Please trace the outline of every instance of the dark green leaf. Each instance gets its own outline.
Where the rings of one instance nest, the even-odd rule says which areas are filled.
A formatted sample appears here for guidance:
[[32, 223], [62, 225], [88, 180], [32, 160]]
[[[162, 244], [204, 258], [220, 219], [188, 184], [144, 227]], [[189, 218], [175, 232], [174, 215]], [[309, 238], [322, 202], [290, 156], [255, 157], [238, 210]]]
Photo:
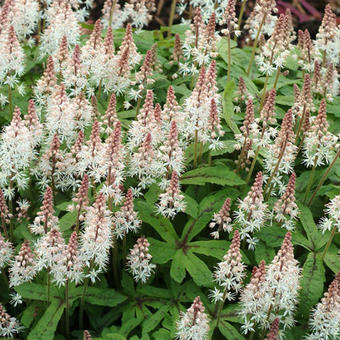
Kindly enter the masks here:
[[171, 264], [170, 273], [171, 276], [176, 282], [181, 283], [185, 277], [186, 273], [185, 272], [185, 261], [186, 259], [182, 249], [178, 249], [176, 253]]
[[176, 251], [176, 246], [174, 242], [170, 242], [166, 243], [152, 238], [148, 238], [148, 240], [150, 244], [150, 253], [152, 256], [152, 262], [156, 263], [157, 264], [163, 264], [168, 262], [174, 255]]
[[221, 320], [218, 327], [221, 333], [229, 340], [246, 340], [237, 330], [236, 328], [229, 323], [223, 320]]

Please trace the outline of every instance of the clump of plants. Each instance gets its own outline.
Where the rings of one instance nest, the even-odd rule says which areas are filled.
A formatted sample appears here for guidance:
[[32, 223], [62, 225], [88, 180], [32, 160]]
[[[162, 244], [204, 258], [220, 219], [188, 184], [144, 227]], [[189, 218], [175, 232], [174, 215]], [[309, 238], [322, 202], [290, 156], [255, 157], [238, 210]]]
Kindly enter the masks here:
[[[86, 23], [93, 1], [69, 1], [5, 0], [0, 12], [0, 105], [0, 212], [1, 222], [0, 245], [0, 337], [35, 340], [63, 339], [200, 340], [211, 339], [266, 340], [285, 339], [334, 340], [340, 338], [340, 261], [338, 251], [340, 243], [340, 105], [337, 67], [340, 48], [340, 30], [331, 7], [327, 4], [317, 36], [312, 39], [308, 30], [295, 32], [290, 10], [278, 15], [275, 0], [258, 0], [248, 18], [242, 18], [247, 1], [179, 1], [172, 4], [169, 25], [152, 31], [147, 26], [157, 8], [153, 1], [105, 1], [102, 17], [93, 24]], [[176, 9], [183, 20], [182, 24], [172, 25]], [[247, 44], [239, 48], [240, 35]]]

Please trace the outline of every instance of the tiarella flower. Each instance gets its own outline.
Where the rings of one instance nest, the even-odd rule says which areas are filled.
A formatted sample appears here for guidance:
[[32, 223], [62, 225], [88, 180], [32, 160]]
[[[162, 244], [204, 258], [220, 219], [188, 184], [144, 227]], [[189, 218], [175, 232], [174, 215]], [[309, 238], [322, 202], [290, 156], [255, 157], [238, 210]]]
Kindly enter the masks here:
[[275, 188], [275, 184], [282, 185], [279, 178], [280, 174], [288, 174], [292, 172], [293, 168], [293, 163], [296, 157], [297, 147], [294, 143], [295, 143], [295, 135], [293, 129], [293, 118], [292, 111], [290, 108], [283, 118], [281, 125], [281, 128], [275, 140], [274, 144], [272, 144], [267, 148], [264, 163], [265, 163], [265, 167], [268, 172], [269, 176], [273, 176], [273, 182], [272, 184]]
[[123, 182], [125, 173], [124, 174], [125, 164], [124, 162], [125, 158], [125, 150], [123, 145], [121, 141], [121, 125], [119, 121], [115, 124], [115, 128], [107, 140], [107, 159], [106, 163], [107, 169], [107, 177], [106, 186], [104, 187], [104, 191], [109, 198], [113, 200], [116, 205], [121, 201], [122, 197], [122, 193], [121, 186]]
[[0, 188], [0, 210], [1, 226], [6, 237], [8, 238], [7, 228], [6, 225], [10, 223], [10, 219], [12, 218], [12, 214], [9, 211], [4, 195], [3, 191]]
[[76, 129], [79, 130], [83, 130], [92, 123], [93, 118], [95, 115], [93, 106], [86, 98], [83, 92], [81, 92], [78, 96], [74, 98], [73, 102], [75, 107], [75, 117]]
[[[217, 284], [222, 288], [223, 294], [221, 300], [223, 304], [227, 300], [233, 300], [236, 294], [240, 291], [245, 268], [244, 264], [242, 262], [240, 251], [240, 236], [238, 231], [236, 230], [234, 234], [233, 239], [227, 254], [223, 257], [223, 261], [219, 263], [215, 269], [214, 274], [214, 279]], [[217, 299], [215, 296], [215, 304]]]
[[189, 309], [185, 312], [181, 312], [179, 320], [177, 322], [177, 338], [180, 340], [208, 340], [209, 324], [209, 319], [207, 315], [204, 311], [205, 309], [198, 295]]
[[298, 265], [298, 261], [294, 259], [293, 246], [291, 240], [291, 235], [289, 231], [286, 235], [281, 247], [271, 264], [267, 265], [266, 275], [266, 279], [259, 289], [263, 290], [261, 299], [258, 301], [259, 307], [253, 311], [253, 315], [252, 319], [259, 324], [261, 328], [269, 328], [271, 324], [276, 317], [279, 317], [281, 323], [285, 329], [293, 326], [295, 322], [294, 317], [300, 287], [299, 282], [301, 275], [301, 270]]
[[73, 199], [74, 205], [69, 206], [67, 210], [72, 211], [75, 209], [77, 212], [77, 228], [79, 228], [79, 222], [84, 220], [84, 216], [85, 211], [89, 204], [88, 190], [89, 188], [89, 179], [87, 174], [84, 174], [81, 184], [77, 193]]
[[37, 269], [36, 266], [35, 257], [29, 245], [29, 241], [25, 240], [22, 245], [20, 250], [18, 254], [12, 262], [9, 271], [9, 286], [14, 287], [19, 285], [25, 282], [30, 281], [34, 278]]
[[84, 275], [83, 272], [83, 263], [79, 255], [77, 233], [73, 232], [70, 237], [67, 247], [64, 247], [63, 251], [59, 253], [55, 258], [55, 264], [51, 268], [51, 274], [53, 275], [53, 279], [58, 286], [64, 285], [67, 280], [76, 284], [79, 284], [82, 280]]
[[139, 84], [138, 89], [141, 94], [143, 90], [144, 90], [147, 85], [147, 84], [151, 84], [155, 81], [151, 78], [152, 73], [153, 61], [153, 51], [152, 49], [147, 51], [142, 65], [140, 71], [136, 73], [135, 77], [136, 79], [137, 84]]
[[238, 165], [238, 169], [242, 169], [247, 167], [250, 163], [250, 159], [253, 155], [252, 146], [252, 140], [250, 137], [251, 131], [251, 127], [254, 122], [254, 108], [252, 99], [248, 99], [246, 107], [246, 112], [242, 127], [240, 129], [242, 133], [234, 136], [237, 141], [235, 145], [235, 150], [241, 150], [237, 163]]
[[83, 340], [92, 340], [92, 337], [89, 331], [88, 330], [84, 330], [83, 336]]
[[[331, 64], [328, 64], [327, 68], [324, 75], [321, 80], [320, 84], [321, 92], [319, 88], [319, 93], [327, 99], [327, 101], [332, 102], [334, 99], [339, 93], [339, 82], [338, 78], [339, 78], [337, 69], [336, 69], [335, 65]], [[340, 29], [339, 31], [339, 37], [340, 35]]]
[[53, 59], [50, 55], [47, 60], [47, 65], [41, 78], [38, 80], [34, 90], [37, 98], [37, 101], [41, 104], [45, 104], [47, 96], [51, 95], [55, 88], [57, 84], [57, 81], [55, 72], [54, 61]]
[[241, 33], [238, 29], [236, 13], [235, 8], [235, 0], [229, 0], [223, 17], [220, 23], [221, 24], [226, 24], [227, 28], [222, 30], [221, 32], [226, 35], [230, 35], [233, 33], [237, 36]]
[[33, 99], [30, 99], [28, 105], [28, 112], [25, 116], [25, 124], [26, 126], [29, 130], [33, 139], [33, 145], [36, 146], [40, 144], [43, 134], [43, 124], [41, 124], [38, 116], [36, 110], [35, 103]]
[[279, 318], [275, 318], [271, 325], [270, 330], [265, 339], [266, 340], [279, 340], [279, 325], [280, 321]]
[[275, 215], [275, 219], [283, 225], [281, 226], [289, 230], [293, 230], [295, 226], [295, 220], [298, 216], [299, 210], [295, 201], [295, 186], [296, 176], [293, 172], [289, 180], [286, 190], [279, 200], [275, 203], [273, 211]]
[[336, 143], [338, 138], [334, 135], [328, 131], [328, 125], [326, 111], [326, 103], [324, 99], [320, 103], [319, 111], [317, 116], [311, 119], [311, 126], [305, 137], [304, 142], [303, 148], [304, 158], [303, 162], [305, 163], [307, 167], [318, 166], [329, 163], [333, 158], [334, 147]]
[[222, 207], [219, 212], [214, 214], [213, 218], [209, 225], [209, 228], [213, 229], [217, 226], [217, 230], [214, 231], [209, 234], [215, 239], [219, 239], [220, 237], [220, 232], [223, 230], [225, 233], [226, 231], [230, 233], [232, 230], [232, 223], [231, 225], [232, 220], [230, 217], [230, 208], [231, 202], [230, 198], [226, 198], [226, 199]]
[[23, 328], [24, 327], [20, 326], [19, 322], [16, 318], [12, 317], [7, 313], [2, 304], [0, 304], [0, 336], [5, 337], [12, 338], [16, 337], [14, 336], [19, 333]]
[[315, 44], [316, 48], [320, 53], [320, 59], [324, 57], [324, 60], [334, 64], [338, 63], [339, 47], [339, 42], [340, 36], [339, 29], [337, 25], [337, 20], [336, 16], [333, 12], [330, 4], [326, 4], [325, 11], [322, 21], [321, 25], [317, 34]]
[[93, 205], [87, 209], [84, 224], [84, 228], [80, 236], [80, 257], [90, 269], [94, 269], [94, 266], [98, 267], [99, 272], [107, 267], [109, 251], [112, 245], [112, 238], [110, 212], [107, 208], [105, 196], [103, 194], [99, 194]]
[[130, 253], [127, 257], [127, 265], [129, 270], [132, 274], [135, 281], [145, 283], [149, 279], [157, 265], [151, 263], [152, 256], [149, 253], [149, 243], [147, 239], [143, 236], [137, 240], [137, 242], [134, 246], [130, 251]]
[[262, 174], [260, 171], [257, 175], [253, 185], [247, 195], [244, 199], [239, 201], [238, 210], [235, 214], [236, 218], [235, 222], [240, 226], [240, 233], [241, 239], [246, 239], [249, 245], [249, 248], [254, 248], [254, 244], [258, 241], [250, 235], [255, 231], [260, 230], [264, 223], [266, 219], [267, 211], [267, 205], [264, 201], [263, 196], [263, 187], [262, 189], [263, 179]]
[[319, 227], [322, 231], [323, 233], [328, 230], [330, 231], [334, 228], [336, 228], [339, 233], [340, 231], [340, 195], [339, 195], [335, 197], [326, 205], [326, 209], [325, 212], [327, 215], [327, 217], [323, 217], [320, 222]]
[[136, 211], [134, 211], [133, 197], [133, 193], [131, 188], [129, 188], [126, 195], [124, 204], [119, 211], [115, 212], [112, 220], [113, 226], [113, 231], [114, 235], [118, 238], [124, 238], [127, 233], [131, 231], [136, 232], [140, 228], [141, 222], [138, 218], [138, 215]]
[[164, 166], [166, 166], [168, 173], [173, 171], [179, 174], [183, 172], [184, 164], [184, 157], [182, 148], [178, 139], [178, 132], [177, 125], [175, 121], [171, 121], [171, 125], [169, 135], [165, 141], [163, 145], [160, 145], [159, 150], [161, 153], [160, 158], [163, 162]]
[[160, 199], [157, 205], [157, 211], [162, 215], [166, 217], [172, 218], [176, 216], [180, 212], [184, 212], [186, 205], [184, 200], [184, 196], [181, 194], [178, 174], [173, 170], [171, 177], [168, 187], [166, 189], [165, 193], [160, 194]]
[[[275, 0], [257, 0], [253, 10], [247, 19], [244, 28], [248, 30], [252, 39], [254, 40], [259, 30], [260, 30], [260, 34], [264, 34], [270, 36], [271, 36], [274, 30], [275, 25], [277, 18], [276, 16], [272, 14], [277, 12], [277, 9]], [[262, 29], [260, 28], [262, 23]]]
[[106, 132], [108, 133], [112, 132], [115, 125], [119, 120], [117, 115], [116, 104], [116, 95], [113, 93], [110, 98], [109, 102], [104, 118], [104, 122], [107, 127]]
[[38, 22], [40, 18], [39, 13], [39, 2], [35, 0], [15, 0], [10, 2], [9, 11], [7, 20], [9, 25], [13, 25], [14, 28], [20, 40], [22, 40], [30, 35], [35, 32]]
[[107, 151], [105, 145], [101, 140], [100, 133], [100, 124], [96, 119], [93, 124], [90, 139], [82, 146], [78, 155], [78, 159], [77, 168], [80, 173], [87, 173], [90, 178], [93, 178], [95, 182], [99, 182], [105, 175], [106, 171], [106, 153]]
[[257, 63], [259, 66], [259, 70], [267, 75], [271, 75], [276, 69], [283, 66], [286, 59], [289, 54], [289, 45], [292, 40], [294, 40], [294, 36], [291, 36], [288, 25], [289, 18], [289, 14], [281, 14], [275, 25], [274, 31], [271, 36], [261, 48], [259, 54], [256, 58]]
[[213, 12], [210, 17], [209, 21], [207, 25], [203, 22], [200, 9], [196, 9], [193, 23], [191, 26], [191, 30], [187, 30], [185, 41], [182, 46], [183, 53], [187, 61], [179, 64], [180, 69], [179, 72], [185, 74], [193, 73], [194, 74], [198, 73], [197, 66], [201, 67], [210, 63], [212, 59], [217, 56], [217, 49], [216, 45], [217, 41], [217, 37], [215, 33], [215, 28], [216, 14]]
[[303, 71], [310, 72], [312, 71], [314, 67], [314, 63], [315, 51], [313, 43], [311, 39], [309, 31], [306, 28], [305, 31], [299, 30], [298, 33], [298, 46], [300, 49], [301, 54], [300, 56], [300, 60], [298, 60], [299, 65], [301, 65]]
[[183, 118], [181, 112], [181, 108], [178, 103], [175, 96], [174, 88], [171, 86], [169, 86], [167, 93], [166, 103], [165, 104], [162, 111], [161, 116], [162, 121], [165, 125], [166, 129], [170, 129], [170, 125], [172, 121], [176, 122], [176, 124], [181, 126], [183, 122]]
[[322, 339], [326, 340], [337, 339], [340, 334], [340, 271], [338, 273], [321, 300], [313, 311], [311, 317], [309, 321], [311, 332], [305, 339], [311, 340], [315, 340]]
[[[27, 171], [35, 155], [33, 147], [34, 147], [34, 141], [32, 133], [25, 125], [25, 123], [21, 118], [21, 114], [20, 110], [17, 106], [14, 111], [12, 120], [10, 125], [6, 126], [0, 137], [0, 186], [5, 187], [9, 186], [9, 182], [15, 182], [19, 189], [26, 189], [28, 182]], [[13, 193], [9, 193], [12, 197]]]
[[23, 300], [22, 302], [22, 296], [19, 294], [15, 292], [16, 293], [11, 293], [10, 295], [11, 301], [10, 299], [10, 304], [14, 306], [15, 308], [18, 305], [22, 304]]
[[49, 134], [49, 139], [52, 139], [53, 135], [57, 133], [61, 141], [66, 141], [68, 144], [75, 139], [75, 126], [76, 128], [75, 113], [76, 109], [72, 100], [67, 96], [64, 85], [56, 87], [50, 98], [48, 102], [47, 109], [45, 126]]
[[140, 146], [136, 152], [132, 153], [131, 157], [130, 170], [130, 175], [134, 176], [138, 176], [139, 180], [139, 185], [142, 189], [153, 183], [156, 179], [160, 177], [164, 174], [165, 170], [164, 164], [157, 158], [155, 154], [155, 150], [152, 144], [152, 138], [151, 133], [148, 133], [145, 138], [143, 142]]
[[24, 60], [25, 56], [23, 50], [20, 45], [18, 41], [14, 27], [10, 26], [7, 30], [2, 30], [0, 36], [0, 49], [1, 53], [0, 66], [0, 84], [8, 84], [12, 88], [14, 88], [17, 81], [17, 77], [21, 76], [24, 71]]
[[65, 36], [69, 45], [75, 45], [78, 41], [80, 37], [80, 31], [77, 18], [71, 7], [68, 2], [57, 3], [59, 2], [54, 2], [48, 9], [46, 16], [46, 20], [48, 24], [44, 32], [41, 37], [41, 46], [40, 44], [41, 58], [45, 55], [52, 55], [58, 51], [59, 46], [61, 39]]
[[[175, 39], [173, 51], [171, 57], [171, 61], [169, 62], [170, 64], [174, 63], [178, 63], [183, 56], [182, 45], [179, 34], [176, 33], [175, 35]], [[176, 77], [174, 74], [173, 76], [174, 80]]]
[[51, 187], [47, 187], [45, 192], [43, 201], [42, 205], [35, 218], [33, 223], [30, 227], [31, 232], [35, 234], [46, 234], [49, 230], [58, 226], [58, 218], [54, 214], [55, 212], [53, 206], [53, 195]]
[[36, 242], [35, 247], [35, 252], [37, 255], [37, 263], [36, 261], [37, 272], [45, 268], [50, 268], [53, 272], [53, 268], [57, 265], [61, 254], [62, 255], [65, 250], [65, 242], [60, 232], [57, 228], [53, 228], [44, 235]]
[[6, 266], [10, 261], [12, 257], [13, 253], [13, 248], [12, 244], [8, 241], [0, 234], [0, 270]]
[[239, 312], [243, 320], [243, 324], [241, 327], [243, 333], [254, 332], [255, 325], [258, 321], [259, 317], [261, 317], [260, 313], [261, 305], [266, 293], [262, 288], [266, 279], [266, 270], [265, 261], [261, 261], [259, 266], [253, 268], [251, 277], [249, 283], [242, 289], [240, 297], [240, 301], [241, 307]]

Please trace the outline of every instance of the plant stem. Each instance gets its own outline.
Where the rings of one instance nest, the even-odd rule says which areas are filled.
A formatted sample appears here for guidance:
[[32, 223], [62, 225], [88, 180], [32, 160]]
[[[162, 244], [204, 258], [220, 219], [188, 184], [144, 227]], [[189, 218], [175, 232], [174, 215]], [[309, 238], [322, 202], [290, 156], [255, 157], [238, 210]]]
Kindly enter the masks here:
[[228, 61], [227, 78], [227, 82], [231, 81], [230, 80], [231, 66], [231, 50], [230, 37], [230, 33], [228, 33], [227, 38], [228, 55]]
[[12, 90], [10, 85], [8, 85], [8, 95], [9, 109], [10, 119], [12, 119], [13, 109], [12, 93]]
[[299, 122], [298, 129], [296, 133], [295, 142], [296, 145], [300, 134], [303, 123], [303, 122], [305, 118], [306, 105], [304, 104], [303, 108], [303, 112], [301, 118]]
[[335, 233], [337, 228], [338, 227], [334, 226], [331, 232], [330, 238], [329, 239], [322, 254], [322, 260], [323, 260], [330, 246], [335, 235]]
[[110, 10], [109, 23], [109, 27], [113, 26], [112, 25], [113, 16], [117, 1], [118, 0], [114, 0], [112, 6]]
[[336, 162], [340, 155], [340, 147], [339, 149], [333, 160], [322, 177], [319, 183], [310, 200], [308, 203], [308, 206], [312, 206], [311, 205], [317, 193], [323, 184], [326, 180], [330, 171]]
[[316, 156], [314, 160], [314, 162], [311, 175], [310, 175], [306, 190], [305, 194], [303, 198], [303, 203], [305, 203], [310, 191], [313, 181], [315, 173], [316, 165], [318, 158], [318, 156]]
[[281, 69], [282, 68], [278, 67], [274, 83], [273, 88], [276, 89], [279, 77], [281, 73]]
[[[242, 21], [245, 8], [246, 0], [243, 0], [242, 3], [239, 16], [238, 19], [238, 30], [242, 29], [241, 28]], [[236, 35], [235, 38], [236, 40]]]
[[113, 273], [114, 281], [116, 288], [119, 288], [120, 283], [119, 285], [118, 267], [118, 245], [115, 237], [113, 237], [112, 257], [112, 271]]
[[84, 282], [82, 295], [81, 298], [80, 304], [79, 319], [79, 328], [82, 329], [83, 329], [83, 322], [84, 308], [86, 293], [89, 281], [89, 278], [86, 278]]
[[220, 302], [217, 313], [217, 320], [216, 327], [218, 327], [219, 322], [221, 314], [221, 312], [223, 308], [225, 302], [227, 291], [228, 293], [227, 288], [225, 288], [222, 299], [222, 301], [220, 301]]
[[253, 46], [251, 57], [249, 62], [247, 72], [247, 76], [249, 76], [250, 72], [253, 62], [255, 55], [256, 50], [259, 38], [262, 28], [266, 19], [266, 15], [264, 15], [261, 22], [258, 30], [255, 39]]
[[260, 146], [258, 146], [256, 150], [255, 155], [251, 164], [251, 167], [250, 168], [245, 182], [248, 183], [250, 179], [255, 166], [258, 155], [260, 150]]
[[177, 0], [172, 0], [170, 12], [170, 14], [168, 26], [168, 37], [172, 36], [171, 35], [171, 31], [174, 19], [176, 8]]
[[[267, 191], [267, 190], [268, 190], [268, 195], [267, 195], [266, 199], [268, 199], [270, 195], [272, 188], [270, 185], [276, 174], [279, 168], [279, 166], [282, 160], [286, 148], [286, 144], [285, 142], [284, 146], [281, 151], [277, 162], [275, 167], [264, 189], [264, 195], [266, 195]], [[271, 188], [270, 189], [269, 191], [268, 189]]]
[[198, 130], [195, 130], [194, 147], [194, 158], [193, 167], [196, 168], [197, 166], [197, 155], [198, 149], [197, 151], [198, 147]]
[[265, 80], [263, 89], [261, 98], [259, 111], [261, 111], [264, 105], [266, 94], [268, 82], [269, 78], [269, 76], [267, 73]]
[[48, 269], [47, 284], [47, 304], [49, 304], [50, 300], [50, 292], [51, 280], [50, 273], [50, 269]]
[[66, 333], [66, 337], [69, 338], [69, 329], [70, 331], [69, 322], [70, 311], [69, 300], [69, 280], [66, 280], [65, 294], [66, 312], [65, 319]]

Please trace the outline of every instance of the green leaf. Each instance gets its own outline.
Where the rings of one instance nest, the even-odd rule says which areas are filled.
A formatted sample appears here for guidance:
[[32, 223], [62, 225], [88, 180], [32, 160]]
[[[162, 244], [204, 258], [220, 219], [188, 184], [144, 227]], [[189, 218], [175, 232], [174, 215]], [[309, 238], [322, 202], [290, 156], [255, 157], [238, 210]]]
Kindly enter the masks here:
[[221, 141], [223, 145], [219, 148], [215, 150], [211, 150], [210, 152], [211, 156], [217, 156], [222, 155], [226, 153], [231, 153], [235, 151], [235, 140], [225, 140]]
[[314, 250], [318, 250], [326, 244], [328, 239], [327, 235], [321, 233], [323, 232], [319, 231], [314, 221], [313, 216], [309, 208], [305, 206], [299, 205], [300, 213], [300, 220], [309, 240], [313, 243]]
[[188, 246], [192, 252], [205, 255], [208, 256], [212, 256], [218, 259], [222, 259], [223, 257], [226, 253], [229, 248], [230, 244], [230, 242], [222, 240], [210, 240], [208, 241], [200, 241], [192, 242], [188, 243]]
[[32, 330], [28, 335], [27, 340], [54, 340], [55, 333], [57, 326], [65, 308], [65, 304], [60, 301], [56, 300], [52, 300], [51, 304], [48, 307], [40, 319]]
[[225, 89], [224, 89], [222, 105], [223, 107], [223, 115], [226, 122], [230, 128], [235, 134], [239, 134], [241, 132], [240, 131], [236, 124], [232, 119], [232, 116], [234, 112], [233, 99], [233, 92], [235, 87], [235, 83], [234, 80], [230, 80], [232, 81], [227, 82]]
[[199, 207], [199, 213], [197, 219], [189, 219], [182, 232], [181, 241], [187, 236], [184, 236], [188, 233], [187, 240], [190, 241], [208, 224], [212, 217], [214, 213], [218, 211], [222, 206], [224, 202], [227, 197], [233, 199], [238, 196], [238, 191], [232, 188], [221, 190], [206, 197], [200, 202]]
[[147, 295], [145, 296], [156, 297], [165, 299], [169, 299], [171, 298], [171, 294], [169, 290], [148, 285], [143, 285], [139, 288], [138, 289], [138, 294]]
[[223, 309], [221, 313], [221, 319], [242, 324], [243, 322], [242, 318], [240, 315], [240, 305], [238, 304], [226, 304], [228, 305], [224, 308]]
[[152, 238], [148, 238], [150, 245], [149, 249], [152, 256], [152, 262], [156, 263], [157, 264], [162, 264], [166, 263], [173, 257], [176, 252], [176, 246], [174, 242], [168, 242], [166, 243]]
[[155, 183], [151, 185], [149, 189], [145, 194], [144, 197], [145, 199], [148, 203], [151, 206], [156, 203], [159, 199], [159, 196], [162, 191], [160, 187], [156, 184]]
[[[92, 304], [101, 306], [114, 307], [123, 302], [128, 298], [115, 290], [110, 288], [104, 288], [88, 287], [86, 293], [86, 302]], [[83, 287], [77, 287], [70, 290], [70, 298], [76, 299], [81, 297], [83, 293]]]
[[246, 340], [238, 331], [236, 328], [229, 323], [223, 320], [221, 320], [218, 327], [221, 333], [229, 340]]
[[324, 261], [329, 268], [336, 274], [339, 272], [340, 268], [340, 260], [337, 247], [333, 244], [331, 244], [327, 251], [327, 252], [324, 258]]
[[143, 315], [141, 314], [137, 316], [138, 317], [128, 319], [127, 322], [123, 323], [122, 327], [120, 328], [119, 333], [127, 337], [131, 331], [137, 327], [143, 320]]
[[181, 176], [181, 184], [188, 184], [203, 185], [206, 183], [211, 183], [220, 185], [224, 186], [228, 185], [229, 186], [233, 186], [245, 184], [243, 180], [235, 173], [227, 167], [222, 165], [211, 167], [203, 167], [192, 170], [185, 173]]
[[196, 218], [198, 214], [198, 203], [193, 198], [188, 195], [184, 193], [184, 197], [186, 204], [185, 213], [190, 216], [194, 218]]
[[176, 253], [171, 264], [170, 273], [170, 275], [176, 282], [181, 283], [184, 279], [186, 274], [185, 271], [185, 261], [186, 259], [182, 249], [178, 249]]
[[284, 229], [280, 227], [274, 225], [269, 227], [264, 226], [260, 231], [255, 234], [256, 236], [257, 237], [263, 241], [269, 246], [273, 247], [277, 247], [281, 246], [282, 242], [287, 231], [287, 230]]
[[325, 271], [322, 260], [320, 254], [309, 253], [303, 267], [302, 274], [300, 295], [300, 299], [299, 310], [303, 317], [303, 318], [307, 319], [310, 314], [311, 308], [316, 304], [323, 293], [325, 278]]
[[135, 201], [135, 206], [139, 213], [139, 215], [142, 221], [152, 226], [165, 241], [172, 242], [178, 238], [175, 230], [171, 222], [167, 219], [160, 215], [154, 215], [153, 210], [153, 205], [152, 207], [146, 202], [141, 200]]
[[294, 96], [283, 96], [279, 95], [277, 96], [276, 97], [276, 104], [278, 104], [286, 106], [292, 106], [294, 103]]
[[[27, 282], [15, 287], [14, 288], [17, 293], [21, 295], [24, 299], [28, 299], [42, 301], [47, 301], [47, 286], [31, 282]], [[64, 290], [58, 289], [54, 286], [52, 286], [51, 289], [51, 297], [62, 297], [63, 295], [61, 292]]]
[[186, 255], [185, 263], [185, 267], [188, 272], [198, 286], [211, 287], [212, 287], [213, 283], [212, 278], [212, 274], [206, 264], [196, 256], [194, 255], [192, 251], [189, 251]]
[[172, 340], [171, 336], [169, 331], [163, 328], [158, 330], [152, 334], [154, 338], [154, 339], [171, 340]]
[[72, 226], [76, 224], [77, 216], [77, 211], [71, 211], [73, 212], [68, 212], [63, 216], [60, 218], [59, 222], [60, 230], [63, 231], [70, 229]]
[[29, 305], [24, 311], [21, 318], [21, 323], [22, 323], [24, 327], [29, 328], [35, 318], [36, 308], [39, 305], [35, 302], [30, 304]]
[[143, 322], [142, 328], [142, 332], [143, 334], [148, 333], [156, 328], [159, 324], [164, 318], [170, 308], [170, 307], [168, 304], [161, 307], [161, 308], [150, 317]]
[[297, 230], [292, 233], [292, 242], [294, 245], [298, 245], [303, 247], [310, 251], [314, 250], [313, 249], [313, 243], [300, 233], [301, 232]]
[[272, 247], [268, 247], [263, 241], [259, 241], [255, 249], [255, 258], [257, 263], [260, 263], [264, 259], [267, 264], [270, 263], [272, 261], [275, 255], [275, 251]]

